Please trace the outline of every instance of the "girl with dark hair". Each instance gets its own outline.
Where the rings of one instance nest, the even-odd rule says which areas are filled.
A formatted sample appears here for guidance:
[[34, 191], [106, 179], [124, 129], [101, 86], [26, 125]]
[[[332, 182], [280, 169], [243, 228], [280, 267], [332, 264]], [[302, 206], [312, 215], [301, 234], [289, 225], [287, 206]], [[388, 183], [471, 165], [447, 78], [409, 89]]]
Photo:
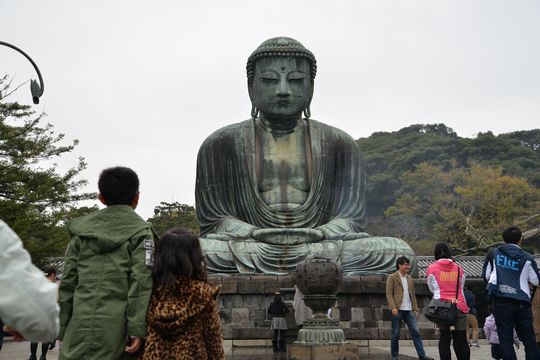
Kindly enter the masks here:
[[282, 298], [281, 293], [276, 292], [274, 296], [274, 301], [270, 305], [267, 311], [269, 315], [272, 315], [271, 329], [272, 329], [274, 333], [273, 344], [273, 351], [286, 351], [285, 340], [282, 334], [287, 328], [287, 323], [285, 317], [289, 310], [286, 305]]
[[435, 245], [434, 250], [434, 256], [435, 260], [446, 259], [451, 259], [450, 250], [448, 246], [445, 242], [440, 242]]
[[154, 264], [154, 285], [147, 316], [148, 329], [146, 343], [143, 356], [143, 360], [158, 359], [224, 359], [224, 353], [220, 319], [218, 314], [217, 297], [220, 289], [212, 287], [206, 281], [206, 271], [204, 263], [204, 258], [198, 237], [190, 229], [178, 228], [169, 231], [162, 237], [157, 245]]
[[[469, 310], [464, 295], [465, 274], [462, 267], [452, 260], [449, 246], [444, 242], [440, 242], [435, 245], [434, 250], [434, 255], [436, 262], [429, 266], [426, 273], [428, 286], [433, 295], [434, 299], [457, 303], [457, 314], [452, 331], [450, 326], [446, 326], [438, 325], [440, 330], [440, 338], [438, 346], [441, 360], [451, 360], [451, 354], [450, 345], [452, 338], [454, 351], [458, 360], [470, 360], [470, 350], [467, 342], [466, 333], [466, 320]], [[458, 289], [457, 294], [456, 298], [456, 289]]]

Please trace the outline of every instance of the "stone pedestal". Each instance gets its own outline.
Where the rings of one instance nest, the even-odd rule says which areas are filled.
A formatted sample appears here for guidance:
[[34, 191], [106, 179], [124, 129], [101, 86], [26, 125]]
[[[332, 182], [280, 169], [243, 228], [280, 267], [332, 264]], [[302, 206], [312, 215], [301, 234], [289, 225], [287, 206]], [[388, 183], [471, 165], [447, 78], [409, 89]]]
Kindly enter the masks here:
[[[218, 285], [222, 287], [218, 300], [224, 339], [236, 342], [247, 340], [271, 340], [273, 335], [270, 326], [271, 321], [266, 311], [273, 299], [273, 295], [277, 291], [281, 292], [291, 311], [286, 317], [289, 328], [285, 335], [289, 344], [297, 339], [298, 329], [295, 323], [292, 302], [294, 294], [294, 280], [292, 276], [254, 275], [249, 276], [237, 275], [209, 275], [208, 280], [213, 285]], [[384, 276], [345, 276], [341, 290], [337, 295], [338, 299], [336, 305], [332, 307], [333, 320], [339, 321], [347, 340], [364, 340], [367, 347], [370, 340], [390, 340], [391, 334], [391, 314], [387, 307], [385, 292], [386, 280]], [[431, 296], [424, 279], [414, 280], [418, 304], [421, 309], [429, 303]], [[421, 315], [417, 322], [423, 339], [435, 339], [435, 330], [433, 324], [429, 322]], [[405, 327], [401, 334], [401, 339], [410, 339], [409, 333]]]
[[[273, 333], [270, 328], [271, 320], [265, 311], [272, 302], [275, 291], [281, 291], [290, 310], [286, 317], [289, 328], [285, 333], [287, 346], [292, 348], [298, 336], [298, 328], [295, 323], [292, 302], [294, 295], [294, 276], [254, 275], [208, 275], [210, 284], [222, 286], [218, 299], [222, 328], [229, 356], [248, 346], [251, 354], [253, 347], [258, 347], [261, 351], [272, 346]], [[391, 314], [388, 309], [385, 295], [386, 277], [379, 275], [371, 276], [345, 276], [341, 290], [337, 295], [337, 304], [332, 307], [332, 319], [339, 322], [347, 340], [357, 346], [364, 359], [389, 359], [388, 354], [372, 353], [372, 348], [389, 348], [389, 341], [391, 337]], [[414, 279], [418, 305], [421, 311], [430, 301], [431, 295], [424, 279]], [[423, 340], [437, 339], [435, 327], [421, 314], [417, 321]], [[404, 325], [400, 336], [400, 340], [411, 340], [410, 333]], [[483, 281], [474, 279], [467, 281], [479, 289], [483, 289]], [[304, 346], [294, 347], [306, 351]]]
[[344, 344], [346, 341], [345, 334], [339, 325], [339, 321], [330, 319], [322, 320], [315, 319], [311, 320], [306, 320], [303, 325], [303, 327], [299, 332], [295, 344], [299, 344], [303, 345], [310, 344]]
[[293, 360], [361, 360], [361, 355], [359, 345], [349, 344], [322, 345], [322, 346], [302, 344], [291, 344], [288, 348], [288, 359]]
[[297, 286], [303, 295], [303, 301], [313, 312], [313, 317], [304, 321], [296, 341], [288, 347], [288, 360], [321, 360], [340, 359], [355, 360], [360, 359], [359, 347], [346, 342], [345, 334], [341, 328], [339, 321], [327, 318], [326, 312], [335, 305], [338, 299], [336, 295], [343, 283], [343, 276], [340, 265], [331, 260], [323, 258], [314, 258], [303, 261], [296, 266], [295, 279]]

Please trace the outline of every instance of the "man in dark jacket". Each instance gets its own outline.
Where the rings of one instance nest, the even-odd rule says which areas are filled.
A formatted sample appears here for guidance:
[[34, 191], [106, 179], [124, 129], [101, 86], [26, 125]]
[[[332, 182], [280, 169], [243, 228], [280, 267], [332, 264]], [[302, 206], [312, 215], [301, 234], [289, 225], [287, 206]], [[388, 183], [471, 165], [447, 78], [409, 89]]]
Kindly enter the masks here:
[[535, 260], [531, 255], [520, 248], [523, 238], [519, 228], [512, 226], [503, 231], [502, 235], [505, 244], [494, 250], [492, 259], [486, 258], [484, 266], [485, 272], [485, 277], [488, 282], [487, 289], [493, 300], [493, 307], [500, 343], [502, 357], [506, 360], [515, 360], [516, 356], [513, 346], [513, 329], [515, 328], [524, 345], [527, 360], [540, 359], [540, 352], [536, 344], [533, 327], [531, 305], [531, 297], [529, 285], [538, 286], [540, 282], [540, 276]]

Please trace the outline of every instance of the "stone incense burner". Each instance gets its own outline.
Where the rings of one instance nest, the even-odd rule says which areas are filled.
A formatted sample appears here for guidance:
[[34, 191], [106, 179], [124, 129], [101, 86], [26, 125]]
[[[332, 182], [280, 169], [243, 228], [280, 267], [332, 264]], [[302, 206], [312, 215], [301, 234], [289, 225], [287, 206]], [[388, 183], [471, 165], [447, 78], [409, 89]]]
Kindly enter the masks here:
[[313, 318], [305, 321], [302, 328], [299, 332], [296, 344], [340, 344], [345, 343], [345, 336], [343, 331], [339, 326], [339, 322], [328, 317], [327, 312], [337, 301], [336, 293], [340, 290], [343, 280], [343, 276], [341, 268], [336, 262], [326, 258], [316, 257], [302, 262], [297, 265], [295, 273], [296, 285], [303, 295], [305, 304], [313, 310]]

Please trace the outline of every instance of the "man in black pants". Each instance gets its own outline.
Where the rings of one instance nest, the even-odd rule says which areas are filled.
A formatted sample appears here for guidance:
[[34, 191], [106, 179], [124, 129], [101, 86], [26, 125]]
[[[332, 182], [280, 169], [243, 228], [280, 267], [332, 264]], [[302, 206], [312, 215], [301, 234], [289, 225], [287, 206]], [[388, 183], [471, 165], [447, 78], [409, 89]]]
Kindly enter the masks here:
[[506, 360], [517, 360], [513, 345], [513, 327], [525, 346], [526, 360], [535, 360], [540, 359], [540, 352], [536, 344], [533, 326], [529, 285], [538, 286], [540, 282], [540, 275], [535, 260], [531, 255], [520, 248], [523, 238], [522, 234], [519, 228], [512, 226], [503, 231], [502, 235], [505, 244], [496, 249], [490, 256], [486, 258], [484, 267], [488, 291], [493, 300], [493, 307], [500, 343], [502, 358]]
[[[55, 347], [55, 341], [50, 342], [43, 342], [41, 346], [41, 355], [39, 360], [46, 360], [46, 356], [47, 352]], [[57, 271], [53, 268], [47, 268], [43, 270], [45, 275], [51, 282], [56, 283]], [[31, 354], [29, 360], [37, 360], [37, 354], [38, 342], [31, 342], [30, 347]]]
[[0, 351], [1, 351], [3, 344], [4, 335], [3, 328], [4, 325], [1, 319], [0, 320]]

